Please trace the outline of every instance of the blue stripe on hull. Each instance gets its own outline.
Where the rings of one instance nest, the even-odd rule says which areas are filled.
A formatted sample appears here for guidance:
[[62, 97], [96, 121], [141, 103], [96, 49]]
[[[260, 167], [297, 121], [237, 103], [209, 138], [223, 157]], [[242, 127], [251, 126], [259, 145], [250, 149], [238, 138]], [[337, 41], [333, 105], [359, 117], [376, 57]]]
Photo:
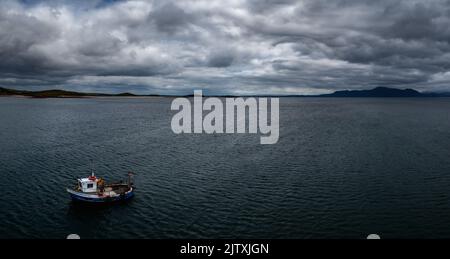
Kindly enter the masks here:
[[73, 200], [76, 201], [88, 202], [95, 203], [101, 203], [118, 201], [122, 201], [127, 200], [133, 197], [134, 195], [134, 191], [123, 196], [112, 197], [98, 198], [88, 198], [80, 196], [74, 194], [70, 194]]

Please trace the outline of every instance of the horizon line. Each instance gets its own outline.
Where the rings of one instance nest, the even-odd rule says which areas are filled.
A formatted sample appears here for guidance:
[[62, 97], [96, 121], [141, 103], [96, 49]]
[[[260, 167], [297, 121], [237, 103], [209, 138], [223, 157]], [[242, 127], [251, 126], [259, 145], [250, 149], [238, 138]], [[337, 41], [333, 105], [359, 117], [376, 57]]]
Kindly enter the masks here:
[[[45, 98], [45, 95], [39, 97], [39, 94], [48, 94], [62, 92], [58, 95], [52, 96], [46, 96], [49, 97], [112, 97], [192, 97], [195, 95], [193, 94], [137, 94], [130, 92], [111, 93], [97, 92], [89, 92], [58, 89], [57, 88], [42, 90], [24, 90], [4, 87], [0, 85], [0, 96], [20, 96], [37, 97]], [[376, 89], [380, 89], [404, 91], [412, 90], [422, 95], [430, 95], [434, 94], [436, 95], [443, 94], [447, 96], [450, 92], [423, 92], [410, 88], [379, 87], [375, 87], [370, 89], [361, 89], [351, 90], [349, 89], [337, 90], [324, 94], [202, 94], [202, 96], [209, 97], [341, 97], [339, 96], [333, 96], [333, 94], [340, 93], [351, 93], [368, 91], [372, 91]], [[5, 92], [10, 94], [2, 94], [1, 91]], [[64, 95], [65, 92], [69, 95]]]

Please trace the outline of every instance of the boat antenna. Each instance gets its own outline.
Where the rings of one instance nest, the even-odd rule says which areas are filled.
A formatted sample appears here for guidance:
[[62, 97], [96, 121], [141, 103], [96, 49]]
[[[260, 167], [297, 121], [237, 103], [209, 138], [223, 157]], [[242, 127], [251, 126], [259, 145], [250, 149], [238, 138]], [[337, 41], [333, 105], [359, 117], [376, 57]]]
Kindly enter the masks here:
[[130, 188], [133, 184], [133, 178], [132, 180], [134, 173], [130, 171], [129, 173], [128, 171], [128, 185]]
[[94, 176], [93, 164], [93, 160], [91, 159], [90, 158], [91, 170], [91, 176]]

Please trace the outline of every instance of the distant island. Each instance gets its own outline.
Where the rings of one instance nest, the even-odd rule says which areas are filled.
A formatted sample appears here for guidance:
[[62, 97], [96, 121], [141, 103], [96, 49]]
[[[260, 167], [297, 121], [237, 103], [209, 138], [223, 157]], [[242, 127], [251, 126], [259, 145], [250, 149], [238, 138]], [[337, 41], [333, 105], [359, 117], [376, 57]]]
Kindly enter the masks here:
[[317, 97], [449, 97], [450, 93], [422, 93], [416, 90], [412, 89], [400, 89], [384, 87], [377, 87], [370, 90], [351, 90], [337, 91], [333, 93], [320, 95]]
[[[350, 90], [336, 91], [330, 94], [314, 95], [304, 95], [272, 96], [264, 95], [262, 96], [275, 97], [450, 97], [450, 92], [442, 93], [437, 93], [429, 92], [425, 93], [412, 89], [400, 89], [384, 87], [377, 87], [370, 90]], [[176, 97], [171, 95], [138, 95], [130, 93], [111, 94], [99, 93], [88, 93], [60, 90], [29, 91], [4, 88], [0, 87], [0, 96], [20, 96], [36, 98], [72, 98], [95, 97], [150, 97], [154, 96], [167, 97]], [[239, 96], [228, 95], [223, 97], [237, 97]], [[184, 95], [184, 97], [189, 96], [193, 96], [191, 95]]]

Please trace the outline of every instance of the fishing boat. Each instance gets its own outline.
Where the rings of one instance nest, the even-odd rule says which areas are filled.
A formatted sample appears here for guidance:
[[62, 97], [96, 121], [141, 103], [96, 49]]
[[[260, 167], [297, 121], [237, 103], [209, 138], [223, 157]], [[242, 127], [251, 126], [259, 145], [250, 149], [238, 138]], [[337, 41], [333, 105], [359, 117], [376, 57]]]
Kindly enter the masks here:
[[77, 201], [95, 203], [100, 203], [122, 201], [130, 199], [134, 196], [134, 190], [132, 181], [133, 173], [128, 173], [128, 181], [125, 183], [121, 182], [108, 184], [101, 178], [97, 178], [92, 171], [90, 177], [77, 179], [77, 185], [72, 188], [67, 188], [67, 191], [70, 195], [73, 201]]

